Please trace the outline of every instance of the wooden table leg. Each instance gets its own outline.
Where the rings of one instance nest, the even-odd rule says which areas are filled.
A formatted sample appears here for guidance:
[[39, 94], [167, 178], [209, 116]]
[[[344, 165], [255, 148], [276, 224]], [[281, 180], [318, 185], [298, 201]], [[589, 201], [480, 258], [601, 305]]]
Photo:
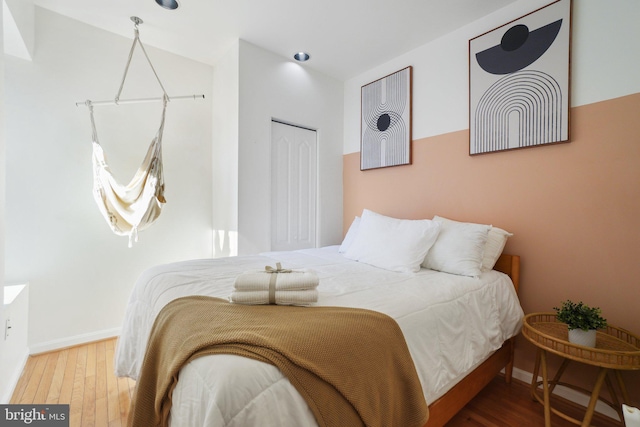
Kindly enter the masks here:
[[592, 419], [596, 404], [598, 400], [601, 388], [603, 384], [608, 371], [608, 368], [600, 368], [600, 369], [587, 409], [585, 416], [581, 425], [583, 427], [589, 427]]
[[611, 403], [613, 408], [618, 414], [620, 420], [623, 420], [623, 415], [621, 403], [618, 398], [618, 394], [615, 389], [609, 375], [606, 375], [605, 382], [609, 391], [609, 394], [611, 398]]
[[623, 403], [629, 404], [630, 403], [630, 399], [626, 388], [620, 370], [615, 370], [615, 375], [617, 379], [618, 384], [622, 394], [623, 399]]
[[545, 427], [551, 427], [551, 419], [550, 412], [551, 414], [550, 405], [550, 396], [548, 380], [547, 364], [546, 351], [541, 350], [540, 356], [540, 360], [542, 369], [543, 383], [544, 405]]
[[531, 386], [531, 396], [533, 400], [538, 400], [536, 399], [538, 376], [539, 376], [540, 362], [541, 354], [542, 350], [538, 347], [537, 350], [535, 362], [532, 379]]
[[549, 390], [551, 395], [552, 394], [555, 387], [559, 382], [560, 379], [566, 368], [570, 362], [570, 359], [564, 359], [561, 365], [553, 379]]

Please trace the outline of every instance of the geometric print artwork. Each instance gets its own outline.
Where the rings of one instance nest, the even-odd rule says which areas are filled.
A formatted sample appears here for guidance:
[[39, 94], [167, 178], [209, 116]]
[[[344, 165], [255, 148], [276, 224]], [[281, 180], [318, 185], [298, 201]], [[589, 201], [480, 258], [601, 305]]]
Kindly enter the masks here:
[[561, 141], [562, 101], [562, 93], [558, 84], [551, 76], [539, 71], [532, 70], [513, 73], [499, 80], [486, 91], [480, 99], [475, 111], [474, 144], [475, 153], [501, 150], [542, 144], [552, 142]]
[[569, 80], [570, 0], [559, 0], [551, 4], [469, 41], [469, 77], [470, 103], [469, 110], [470, 132], [470, 155], [569, 141]]
[[361, 88], [361, 170], [410, 164], [411, 160], [410, 144], [411, 138], [411, 77], [412, 67], [408, 67], [390, 75], [370, 83]]

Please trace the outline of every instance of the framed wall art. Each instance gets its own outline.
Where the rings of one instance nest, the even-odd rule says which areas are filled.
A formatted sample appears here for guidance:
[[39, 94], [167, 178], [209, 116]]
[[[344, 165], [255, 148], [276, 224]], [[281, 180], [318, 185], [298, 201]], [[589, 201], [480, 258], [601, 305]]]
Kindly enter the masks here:
[[361, 170], [365, 170], [386, 167], [411, 164], [411, 107], [412, 67], [410, 66], [363, 86], [361, 92]]
[[569, 141], [569, 94], [571, 6], [571, 0], [560, 0], [470, 40], [469, 45], [469, 91], [470, 155], [563, 142]]

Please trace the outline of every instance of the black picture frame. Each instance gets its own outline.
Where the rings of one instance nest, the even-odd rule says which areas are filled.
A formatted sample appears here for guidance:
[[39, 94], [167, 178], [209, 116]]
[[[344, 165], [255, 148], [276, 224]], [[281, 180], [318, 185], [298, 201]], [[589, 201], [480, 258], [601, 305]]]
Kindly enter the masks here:
[[571, 0], [559, 0], [474, 38], [469, 41], [469, 154], [473, 155], [569, 141]]
[[412, 133], [411, 129], [412, 103], [411, 97], [412, 89], [412, 67], [409, 66], [361, 87], [361, 170], [365, 170], [411, 164], [411, 145]]

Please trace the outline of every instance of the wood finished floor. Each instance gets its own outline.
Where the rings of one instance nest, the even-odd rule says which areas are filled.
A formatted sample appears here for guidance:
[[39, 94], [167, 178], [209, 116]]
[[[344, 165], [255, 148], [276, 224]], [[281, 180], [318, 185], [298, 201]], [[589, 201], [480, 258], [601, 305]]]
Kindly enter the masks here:
[[[35, 404], [70, 404], [70, 427], [110, 426], [125, 426], [130, 403], [135, 385], [133, 380], [114, 377], [113, 363], [116, 338], [29, 357], [10, 403]], [[507, 385], [501, 377], [497, 377], [446, 426], [449, 427], [530, 427], [544, 426], [543, 407], [531, 399], [528, 385], [515, 381]], [[620, 425], [598, 416], [591, 425], [601, 427], [611, 427]], [[552, 414], [552, 427], [567, 427], [575, 425]], [[574, 407], [563, 405], [563, 410], [573, 411], [575, 417], [581, 417]]]
[[70, 426], [107, 426], [111, 427], [125, 426], [135, 382], [125, 378], [118, 378], [114, 375], [113, 364], [116, 338], [74, 347], [62, 350], [29, 357], [12, 397], [11, 403], [32, 404], [70, 404]]
[[[544, 419], [543, 406], [532, 398], [530, 392], [530, 385], [514, 379], [511, 384], [506, 384], [503, 377], [497, 377], [470, 402], [448, 423], [446, 427], [525, 427], [544, 426]], [[582, 407], [561, 399], [553, 399], [553, 407], [577, 419], [581, 420], [585, 411]], [[615, 422], [609, 418], [595, 413], [591, 426], [596, 427], [621, 427], [620, 423]], [[551, 427], [575, 427], [576, 425], [552, 413], [551, 418]]]

